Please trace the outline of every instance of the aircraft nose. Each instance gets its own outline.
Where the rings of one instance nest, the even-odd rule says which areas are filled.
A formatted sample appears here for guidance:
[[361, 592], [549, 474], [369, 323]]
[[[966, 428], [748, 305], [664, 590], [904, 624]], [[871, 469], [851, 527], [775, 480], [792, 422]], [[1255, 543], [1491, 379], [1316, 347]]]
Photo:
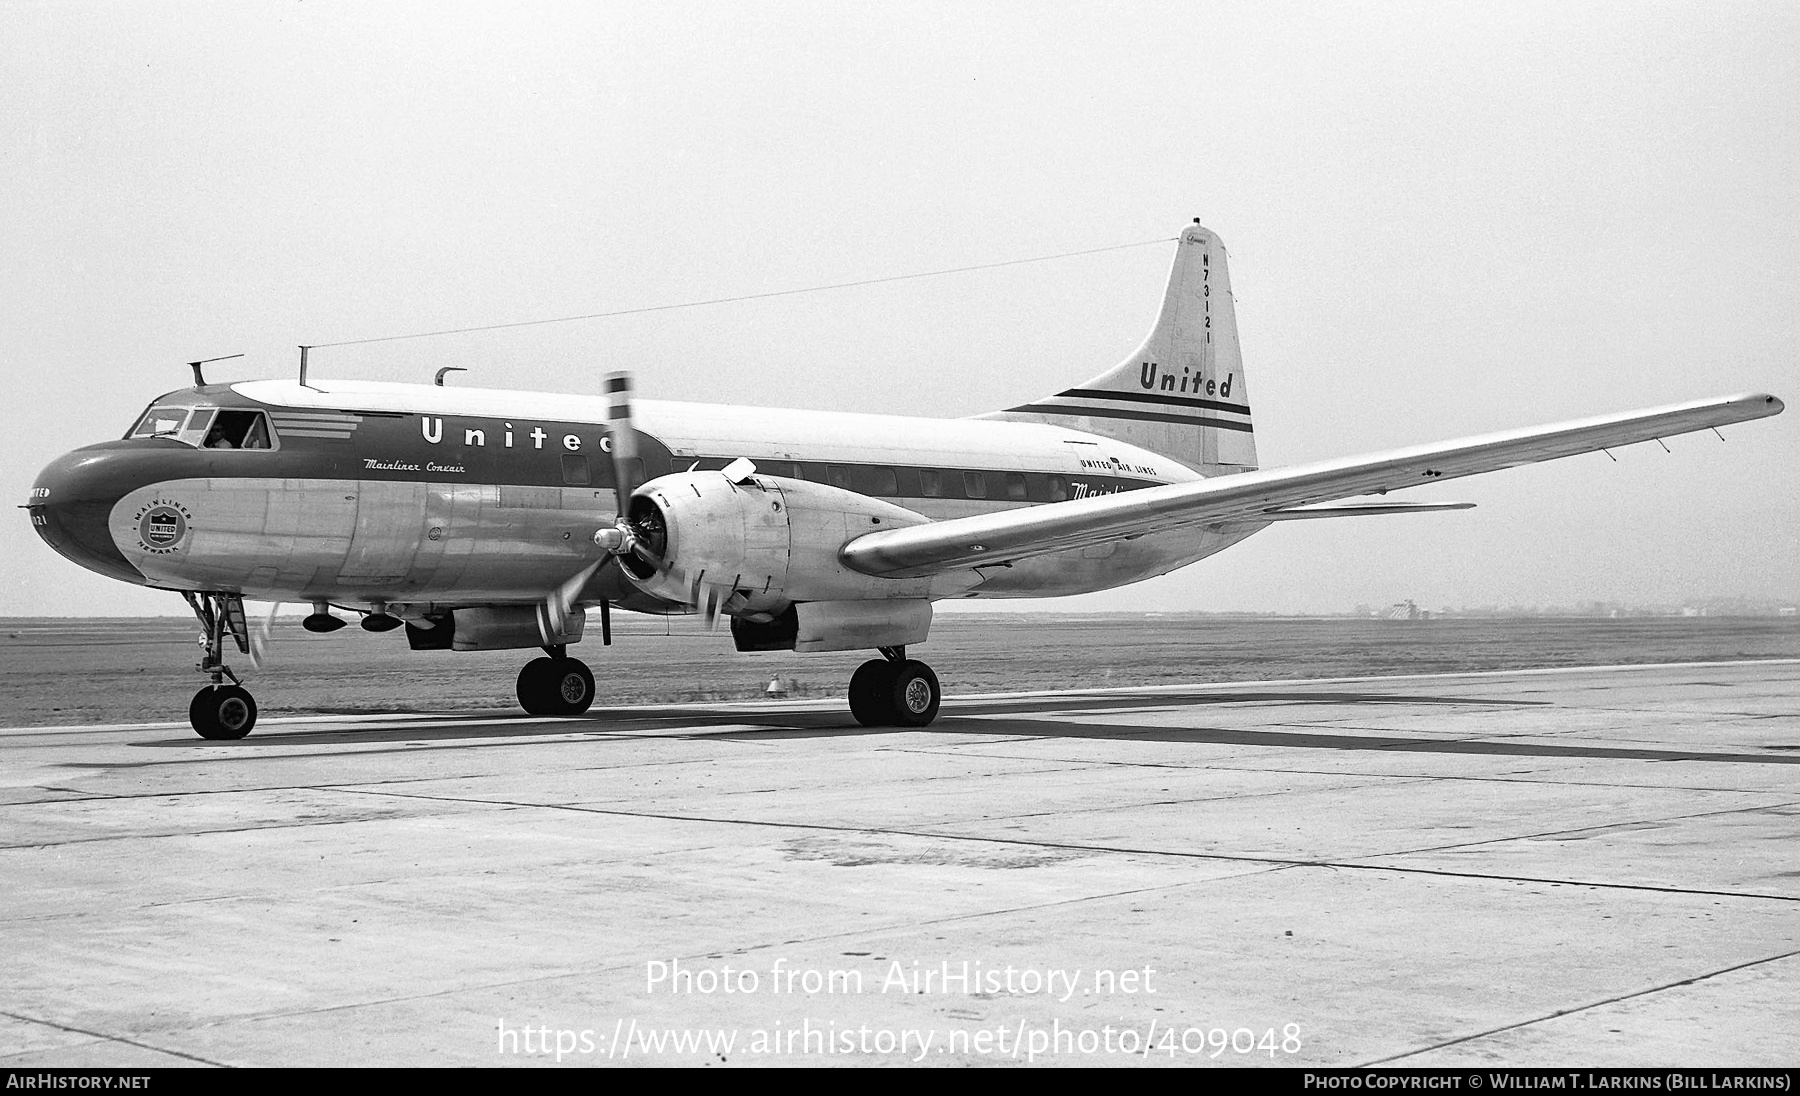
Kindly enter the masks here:
[[82, 567], [129, 583], [144, 584], [147, 579], [126, 560], [114, 541], [108, 524], [114, 506], [134, 485], [125, 469], [133, 454], [100, 446], [75, 450], [55, 460], [42, 471], [32, 486], [26, 507], [34, 529], [51, 548]]

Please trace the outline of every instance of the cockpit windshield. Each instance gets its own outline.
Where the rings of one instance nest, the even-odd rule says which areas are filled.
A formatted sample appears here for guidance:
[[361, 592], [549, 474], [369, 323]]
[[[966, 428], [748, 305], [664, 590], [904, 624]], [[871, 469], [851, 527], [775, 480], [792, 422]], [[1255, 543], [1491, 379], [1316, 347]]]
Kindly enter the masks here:
[[131, 438], [174, 437], [178, 435], [192, 409], [184, 406], [153, 405], [140, 419], [127, 436]]
[[182, 406], [157, 403], [147, 410], [127, 436], [131, 438], [171, 438], [192, 446], [214, 449], [248, 449], [267, 450], [274, 447], [272, 434], [266, 414], [259, 410]]

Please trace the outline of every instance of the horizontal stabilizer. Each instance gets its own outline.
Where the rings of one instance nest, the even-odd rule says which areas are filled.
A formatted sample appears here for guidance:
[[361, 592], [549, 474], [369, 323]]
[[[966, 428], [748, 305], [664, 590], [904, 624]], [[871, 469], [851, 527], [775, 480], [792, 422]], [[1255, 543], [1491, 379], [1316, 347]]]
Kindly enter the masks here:
[[1463, 502], [1407, 503], [1373, 502], [1369, 503], [1357, 502], [1343, 503], [1334, 503], [1291, 507], [1270, 511], [1265, 516], [1273, 520], [1279, 520], [1422, 513], [1470, 509], [1475, 507], [1475, 503]]

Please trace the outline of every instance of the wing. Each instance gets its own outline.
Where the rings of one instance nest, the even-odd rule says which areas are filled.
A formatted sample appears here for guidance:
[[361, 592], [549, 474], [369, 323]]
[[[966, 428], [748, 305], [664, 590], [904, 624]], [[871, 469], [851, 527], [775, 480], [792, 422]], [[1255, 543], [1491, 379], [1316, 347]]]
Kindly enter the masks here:
[[1270, 521], [1282, 516], [1275, 512], [1363, 494], [1374, 494], [1665, 437], [1777, 414], [1785, 406], [1777, 397], [1758, 393], [1716, 398], [1272, 470], [1257, 471], [875, 532], [850, 541], [840, 552], [845, 565], [862, 573], [888, 577], [917, 577], [953, 569], [996, 564], [1103, 542], [1195, 526]]

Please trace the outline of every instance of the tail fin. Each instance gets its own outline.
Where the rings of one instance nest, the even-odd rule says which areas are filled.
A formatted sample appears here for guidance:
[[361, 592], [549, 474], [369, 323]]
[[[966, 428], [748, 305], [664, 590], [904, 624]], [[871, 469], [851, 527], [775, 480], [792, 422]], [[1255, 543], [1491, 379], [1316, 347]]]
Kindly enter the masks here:
[[1172, 458], [1208, 476], [1254, 469], [1257, 463], [1225, 250], [1217, 235], [1195, 223], [1181, 233], [1163, 305], [1152, 332], [1137, 352], [1117, 367], [1075, 388], [982, 418], [1050, 423], [1120, 440]]

